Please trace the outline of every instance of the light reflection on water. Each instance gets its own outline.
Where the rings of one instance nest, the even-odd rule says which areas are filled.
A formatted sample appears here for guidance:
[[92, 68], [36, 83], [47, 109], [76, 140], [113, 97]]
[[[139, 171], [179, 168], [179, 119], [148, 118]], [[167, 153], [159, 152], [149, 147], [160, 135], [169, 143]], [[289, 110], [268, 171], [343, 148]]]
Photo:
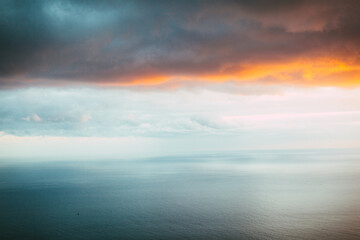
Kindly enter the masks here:
[[197, 239], [360, 239], [360, 159], [357, 153], [346, 151], [287, 151], [277, 152], [271, 151], [221, 155], [170, 157], [128, 161], [59, 162], [47, 163], [5, 164], [0, 167], [0, 239]]

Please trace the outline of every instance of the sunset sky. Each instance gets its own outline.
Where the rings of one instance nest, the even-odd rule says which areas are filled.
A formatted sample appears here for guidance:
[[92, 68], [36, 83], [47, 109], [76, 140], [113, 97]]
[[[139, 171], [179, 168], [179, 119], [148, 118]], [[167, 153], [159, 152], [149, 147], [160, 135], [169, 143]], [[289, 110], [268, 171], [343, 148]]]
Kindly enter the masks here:
[[134, 157], [256, 149], [358, 148], [360, 143], [360, 0], [335, 0], [313, 1], [302, 0], [184, 1], [12, 1], [2, 0], [0, 7], [0, 158], [36, 157], [72, 158], [77, 157]]

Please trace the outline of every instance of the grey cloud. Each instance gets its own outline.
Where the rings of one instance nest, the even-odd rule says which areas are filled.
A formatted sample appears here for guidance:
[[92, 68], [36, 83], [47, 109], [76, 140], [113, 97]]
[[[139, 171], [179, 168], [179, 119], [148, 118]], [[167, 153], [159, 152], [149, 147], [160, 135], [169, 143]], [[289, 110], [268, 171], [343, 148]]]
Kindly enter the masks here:
[[[358, 62], [360, 31], [359, 2], [354, 0], [338, 1], [308, 1], [304, 0], [290, 1], [279, 0], [275, 1], [256, 0], [230, 1], [59, 1], [52, 0], [15, 1], [0, 1], [0, 14], [2, 20], [0, 24], [0, 87], [31, 85], [53, 85], [75, 83], [97, 83], [113, 81], [130, 82], [137, 77], [156, 75], [207, 74], [230, 70], [242, 63], [249, 62], [285, 60], [295, 56], [317, 54], [330, 51], [336, 54], [352, 54]], [[320, 26], [317, 30], [313, 26]]]

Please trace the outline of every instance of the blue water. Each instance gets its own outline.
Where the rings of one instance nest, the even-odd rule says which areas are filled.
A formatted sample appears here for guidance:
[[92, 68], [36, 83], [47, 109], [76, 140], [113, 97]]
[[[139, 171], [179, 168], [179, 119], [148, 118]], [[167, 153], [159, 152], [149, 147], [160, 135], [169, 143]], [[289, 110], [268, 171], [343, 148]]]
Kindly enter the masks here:
[[256, 151], [252, 152], [188, 156], [180, 156], [135, 160], [118, 160], [35, 162], [22, 163], [2, 160], [0, 164], [0, 239], [178, 239], [360, 239], [360, 153], [348, 151]]

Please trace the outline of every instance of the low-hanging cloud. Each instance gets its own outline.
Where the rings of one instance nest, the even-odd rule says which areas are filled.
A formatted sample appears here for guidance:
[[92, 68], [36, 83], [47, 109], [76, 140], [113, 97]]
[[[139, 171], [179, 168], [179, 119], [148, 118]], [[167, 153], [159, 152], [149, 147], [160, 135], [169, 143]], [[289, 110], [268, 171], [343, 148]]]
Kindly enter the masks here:
[[355, 0], [334, 1], [310, 1], [306, 0], [286, 1], [281, 0], [271, 1], [260, 0], [250, 1], [142, 1], [47, 1], [43, 0], [25, 1], [9, 1], [5, 0], [0, 2], [0, 87], [71, 85], [91, 84], [100, 85], [138, 86], [144, 85], [172, 87], [172, 84], [183, 86], [191, 82], [218, 82], [231, 81], [235, 82], [278, 83], [323, 86], [358, 86], [360, 77], [360, 16], [360, 2]]
[[142, 137], [171, 138], [201, 136], [235, 136], [246, 137], [253, 134], [267, 135], [269, 132], [281, 136], [282, 133], [317, 133], [337, 132], [351, 136], [359, 136], [358, 124], [360, 120], [360, 103], [359, 98], [360, 89], [340, 89], [334, 88], [306, 89], [289, 89], [282, 95], [238, 95], [203, 89], [199, 89], [191, 91], [179, 90], [168, 92], [160, 92], [156, 91], [146, 93], [121, 89], [107, 90], [92, 88], [26, 88], [6, 91], [0, 91], [2, 102], [0, 106], [0, 133], [19, 136], [112, 137], [127, 137], [131, 136]]

